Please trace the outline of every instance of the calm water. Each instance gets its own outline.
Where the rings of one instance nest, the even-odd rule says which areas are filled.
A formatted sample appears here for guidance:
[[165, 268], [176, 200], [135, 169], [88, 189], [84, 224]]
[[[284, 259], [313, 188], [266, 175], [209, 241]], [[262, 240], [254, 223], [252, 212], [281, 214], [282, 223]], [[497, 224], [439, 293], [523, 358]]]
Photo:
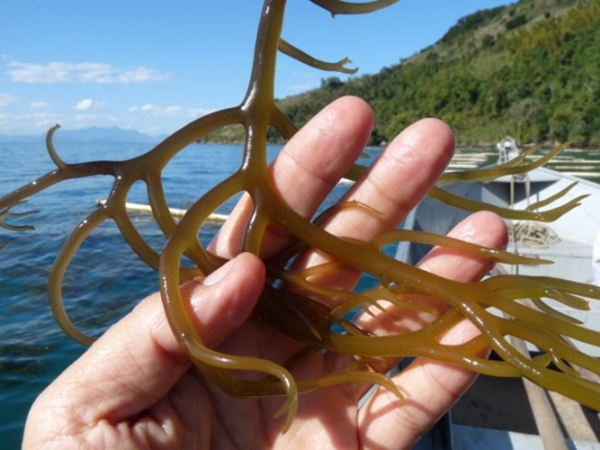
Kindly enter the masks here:
[[[96, 201], [107, 197], [113, 178], [99, 176], [94, 178], [67, 181], [35, 196], [18, 210], [40, 210], [37, 214], [12, 222], [32, 224], [37, 229], [21, 233], [8, 233], [0, 228], [0, 245], [9, 238], [14, 241], [0, 253], [0, 441], [5, 449], [20, 448], [23, 424], [30, 405], [39, 392], [86, 349], [65, 336], [53, 320], [46, 296], [47, 271], [71, 230], [95, 208]], [[124, 242], [115, 226], [107, 223], [95, 231], [86, 241], [67, 271], [63, 291], [67, 307], [75, 323], [88, 334], [97, 335], [129, 311], [141, 298], [157, 290], [157, 275], [139, 262]], [[186, 208], [209, 188], [235, 170], [240, 165], [241, 147], [218, 145], [191, 145], [174, 159], [164, 174], [164, 187], [171, 207]], [[24, 144], [0, 144], [0, 194], [10, 191], [53, 169], [52, 164], [42, 145]], [[136, 156], [148, 150], [148, 146], [140, 144], [58, 144], [57, 149], [66, 162], [79, 162], [94, 159], [124, 159]], [[593, 153], [571, 151], [563, 155], [559, 169], [571, 172], [595, 172], [598, 157]], [[155, 249], [160, 249], [164, 243], [163, 237], [148, 215], [132, 215], [134, 223]], [[128, 201], [147, 203], [143, 185], [135, 186]], [[493, 151], [486, 152], [479, 149], [460, 152], [465, 155], [482, 154], [477, 164], [493, 159]], [[207, 229], [202, 238], [206, 243], [214, 233], [215, 229]], [[277, 154], [281, 147], [269, 147], [269, 160]], [[220, 212], [228, 213], [234, 200], [224, 205]], [[380, 149], [370, 149], [369, 153], [375, 155]], [[332, 198], [340, 195], [342, 188]]]
[[[92, 178], [66, 181], [32, 197], [28, 203], [18, 207], [15, 211], [40, 210], [37, 214], [14, 220], [10, 223], [35, 225], [35, 230], [15, 233], [0, 229], [0, 245], [10, 238], [13, 242], [0, 253], [0, 441], [5, 449], [20, 448], [22, 429], [28, 409], [39, 392], [86, 348], [68, 339], [55, 323], [49, 309], [46, 291], [47, 271], [68, 235], [95, 207], [96, 201], [107, 197], [112, 181], [112, 177], [98, 176]], [[93, 232], [84, 243], [67, 271], [63, 286], [65, 303], [73, 321], [88, 334], [96, 336], [129, 311], [138, 301], [158, 288], [156, 274], [137, 260], [112, 223], [107, 223]], [[241, 162], [241, 147], [221, 145], [191, 145], [180, 153], [164, 172], [164, 187], [170, 207], [186, 208], [213, 185], [235, 171]], [[42, 144], [0, 144], [0, 194], [4, 194], [32, 180], [54, 168]], [[149, 146], [141, 144], [62, 144], [58, 141], [57, 148], [63, 160], [71, 163], [99, 159], [127, 159], [147, 151]], [[132, 214], [133, 222], [154, 248], [161, 249], [165, 240], [150, 216]], [[144, 185], [140, 184], [132, 190], [128, 201], [147, 204]], [[206, 244], [217, 230], [208, 228], [201, 237]], [[236, 200], [232, 199], [218, 211], [228, 213]], [[269, 147], [269, 161], [279, 152], [280, 146]], [[339, 187], [333, 198], [339, 196], [345, 188]]]

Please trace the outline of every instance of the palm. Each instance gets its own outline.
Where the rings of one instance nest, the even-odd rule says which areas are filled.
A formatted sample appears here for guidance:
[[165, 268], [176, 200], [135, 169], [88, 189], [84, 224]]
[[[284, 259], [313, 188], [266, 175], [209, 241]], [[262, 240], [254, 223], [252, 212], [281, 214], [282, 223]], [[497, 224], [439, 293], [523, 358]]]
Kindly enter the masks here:
[[[142, 442], [161, 442], [163, 448], [209, 448], [210, 442], [223, 449], [232, 448], [306, 448], [309, 443], [315, 444], [315, 437], [319, 438], [320, 445], [331, 448], [355, 448], [357, 432], [357, 396], [364, 387], [346, 385], [338, 386], [303, 395], [296, 421], [285, 435], [281, 433], [285, 418], [273, 419], [274, 414], [281, 404], [282, 399], [245, 399], [233, 397], [225, 393], [192, 368], [176, 383], [168, 394], [157, 402], [134, 421], [127, 420], [104, 430], [103, 442], [111, 441], [112, 434], [118, 432], [122, 438], [130, 437], [130, 444], [137, 446]], [[289, 352], [294, 344], [276, 331], [265, 329], [258, 320], [251, 320], [223, 342], [220, 350], [236, 354], [247, 353], [270, 359]], [[302, 376], [319, 377], [336, 368], [339, 357], [316, 354], [302, 365]], [[165, 430], [159, 423], [171, 423], [170, 429]], [[324, 428], [330, 432], [323, 434]], [[157, 431], [162, 437], [157, 439]]]
[[[274, 420], [273, 416], [283, 402], [283, 398], [250, 399], [236, 398], [224, 393], [212, 383], [200, 377], [203, 393], [209, 405], [206, 410], [219, 425], [213, 428], [221, 432], [214, 435], [215, 442], [228, 443], [224, 448], [316, 448], [310, 444], [318, 436], [322, 445], [331, 448], [356, 448], [356, 426], [357, 420], [356, 407], [359, 387], [346, 385], [337, 386], [302, 395], [296, 419], [286, 434], [281, 434], [285, 421], [285, 415]], [[275, 331], [267, 329], [257, 320], [252, 320], [246, 324], [236, 333], [224, 342], [220, 350], [233, 354], [253, 354], [262, 358], [278, 360], [284, 355], [289, 354], [297, 345]], [[339, 356], [318, 353], [305, 362], [293, 373], [299, 377], [318, 377], [340, 368]], [[324, 425], [331, 432], [323, 434]]]

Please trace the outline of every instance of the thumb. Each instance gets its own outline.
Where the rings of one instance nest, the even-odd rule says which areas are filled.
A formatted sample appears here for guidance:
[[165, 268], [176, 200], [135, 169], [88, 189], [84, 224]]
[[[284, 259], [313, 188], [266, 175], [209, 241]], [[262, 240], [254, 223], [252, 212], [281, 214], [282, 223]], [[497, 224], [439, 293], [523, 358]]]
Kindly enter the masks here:
[[[265, 278], [265, 267], [261, 260], [254, 255], [247, 253], [243, 253], [231, 260], [204, 279], [191, 281], [181, 286], [182, 300], [189, 302], [189, 307], [195, 312], [192, 317], [200, 337], [207, 347], [215, 348], [248, 319], [264, 286]], [[179, 345], [172, 351], [180, 351]]]
[[[133, 311], [112, 327], [79, 359], [51, 384], [37, 400], [37, 410], [52, 415], [52, 409], [77, 411], [78, 419], [91, 424], [104, 419], [121, 420], [134, 415], [148, 408], [165, 396], [190, 367], [191, 363], [177, 342], [168, 324], [159, 294], [153, 294], [142, 301]], [[210, 347], [216, 346], [245, 322], [251, 313], [264, 284], [265, 272], [263, 263], [255, 256], [246, 253], [237, 256], [206, 278], [194, 280], [182, 286], [182, 297], [194, 313], [194, 317], [201, 339]]]

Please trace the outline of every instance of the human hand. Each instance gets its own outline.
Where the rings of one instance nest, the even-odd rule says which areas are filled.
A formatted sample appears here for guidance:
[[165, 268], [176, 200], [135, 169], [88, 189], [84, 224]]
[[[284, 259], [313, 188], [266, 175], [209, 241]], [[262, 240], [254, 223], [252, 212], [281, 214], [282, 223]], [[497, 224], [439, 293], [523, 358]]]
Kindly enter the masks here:
[[[300, 395], [298, 413], [287, 434], [282, 432], [286, 417], [272, 418], [282, 403], [282, 398], [251, 399], [230, 397], [195, 371], [170, 330], [158, 293], [143, 300], [131, 313], [112, 327], [38, 397], [30, 412], [25, 429], [24, 448], [281, 448], [409, 448], [459, 398], [476, 376], [470, 371], [419, 357], [393, 379], [405, 398], [401, 400], [381, 387], [359, 410], [356, 405], [368, 387], [357, 384], [333, 386]], [[240, 232], [251, 207], [246, 199], [242, 199], [210, 248], [231, 261], [203, 280], [193, 280], [182, 287], [183, 297], [193, 309], [200, 336], [207, 346], [231, 354], [248, 354], [281, 362], [298, 348], [297, 343], [261, 323], [251, 313], [265, 281], [265, 267], [255, 255], [239, 254]], [[438, 120], [427, 119], [414, 124], [397, 137], [344, 200], [357, 200], [384, 214], [375, 216], [355, 208], [338, 210], [324, 226], [331, 233], [367, 240], [396, 227], [441, 175], [454, 150], [454, 138], [448, 127]], [[372, 112], [360, 99], [347, 97], [330, 104], [292, 139], [269, 169], [274, 184], [285, 201], [303, 216], [310, 217], [325, 196], [361, 153], [372, 127]], [[437, 247], [420, 264], [421, 268], [448, 278], [474, 282], [486, 273], [491, 263], [476, 257]], [[491, 213], [476, 213], [453, 229], [451, 236], [489, 247], [502, 247], [507, 241], [503, 222]], [[313, 355], [293, 372], [300, 377], [318, 377], [347, 365], [348, 358], [326, 352]], [[281, 230], [273, 227], [269, 229], [262, 257], [276, 253], [293, 241]], [[444, 343], [462, 343], [478, 333], [473, 325], [463, 321], [442, 338]], [[358, 281], [355, 275], [343, 271], [320, 282], [350, 289]], [[378, 329], [377, 318], [362, 317], [365, 328]], [[320, 256], [308, 253], [301, 264], [314, 265]], [[414, 317], [403, 317], [404, 325], [417, 322]]]

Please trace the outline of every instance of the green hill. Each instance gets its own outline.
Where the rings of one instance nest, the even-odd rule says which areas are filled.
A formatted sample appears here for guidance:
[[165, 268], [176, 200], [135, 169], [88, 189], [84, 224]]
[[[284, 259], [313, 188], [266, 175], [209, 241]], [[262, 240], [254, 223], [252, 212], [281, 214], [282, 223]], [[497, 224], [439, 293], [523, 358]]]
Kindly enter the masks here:
[[[538, 143], [552, 143], [570, 140], [579, 146], [600, 147], [600, 0], [521, 0], [511, 5], [477, 12], [462, 19], [437, 43], [399, 64], [384, 68], [379, 74], [356, 77], [344, 82], [335, 76], [322, 79], [320, 88], [281, 100], [279, 107], [300, 126], [333, 99], [346, 95], [357, 95], [370, 102], [377, 120], [371, 137], [371, 144], [379, 144], [390, 140], [406, 126], [422, 117], [438, 117], [453, 127], [461, 144], [478, 144], [494, 142], [506, 134], [515, 135], [521, 142]], [[229, 130], [218, 136], [210, 136], [211, 140], [234, 141], [240, 138], [239, 130]]]

